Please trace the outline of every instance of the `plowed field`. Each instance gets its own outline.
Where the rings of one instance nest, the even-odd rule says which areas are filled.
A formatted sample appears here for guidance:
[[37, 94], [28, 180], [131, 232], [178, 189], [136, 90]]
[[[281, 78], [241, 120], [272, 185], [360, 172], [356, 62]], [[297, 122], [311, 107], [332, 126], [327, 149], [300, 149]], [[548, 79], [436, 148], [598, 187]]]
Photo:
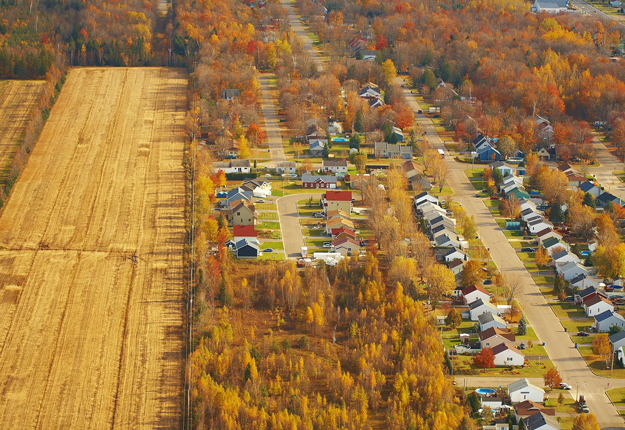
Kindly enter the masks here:
[[184, 288], [183, 283], [184, 202], [183, 135], [187, 78], [181, 70], [132, 68], [120, 69], [73, 69], [0, 218], [0, 429], [176, 428], [180, 426], [182, 385]]
[[0, 81], [0, 183], [5, 179], [6, 169], [10, 160], [10, 156], [21, 142], [23, 138], [25, 127], [29, 120], [34, 108], [38, 105], [39, 98], [45, 85], [45, 81]]

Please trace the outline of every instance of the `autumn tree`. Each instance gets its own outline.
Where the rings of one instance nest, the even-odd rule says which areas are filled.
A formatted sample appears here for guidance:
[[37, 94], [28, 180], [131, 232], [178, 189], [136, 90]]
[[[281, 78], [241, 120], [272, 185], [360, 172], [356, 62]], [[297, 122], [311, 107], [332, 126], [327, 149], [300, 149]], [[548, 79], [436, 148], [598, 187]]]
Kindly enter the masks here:
[[596, 215], [594, 209], [588, 206], [580, 204], [577, 204], [570, 208], [569, 207], [568, 218], [568, 222], [571, 227], [571, 231], [579, 237], [585, 240], [594, 235], [593, 229], [593, 225]]
[[472, 361], [473, 365], [479, 368], [495, 368], [495, 357], [492, 348], [484, 348], [478, 353], [473, 356]]
[[382, 76], [385, 84], [387, 85], [391, 84], [397, 75], [397, 72], [394, 64], [391, 59], [387, 59], [383, 64], [382, 62]]
[[432, 300], [439, 300], [446, 294], [451, 293], [455, 286], [455, 276], [451, 270], [440, 264], [434, 264], [428, 268], [426, 275], [428, 284], [427, 291]]
[[435, 181], [436, 181], [439, 188], [439, 192], [442, 192], [446, 182], [448, 172], [448, 168], [447, 164], [444, 159], [439, 156], [432, 160], [432, 173]]
[[502, 291], [502, 295], [506, 300], [507, 304], [510, 305], [515, 298], [519, 298], [522, 293], [524, 284], [522, 278], [517, 274], [501, 274], [499, 277], [500, 280], [499, 285]]
[[480, 285], [485, 278], [485, 274], [483, 270], [479, 261], [475, 259], [472, 259], [464, 264], [462, 272], [460, 274], [460, 283], [464, 289], [472, 285]]
[[539, 246], [536, 251], [535, 254], [535, 263], [539, 266], [545, 266], [549, 263], [550, 259], [550, 257], [548, 251], [541, 246]]
[[595, 415], [591, 413], [589, 414], [582, 413], [578, 415], [573, 418], [573, 423], [572, 430], [600, 430], [600, 427], [596, 419]]
[[555, 388], [559, 388], [559, 386], [562, 381], [562, 379], [559, 373], [556, 368], [550, 368], [543, 376], [544, 382], [544, 386], [552, 389]]
[[560, 204], [564, 203], [566, 196], [566, 190], [568, 186], [568, 179], [564, 173], [556, 169], [552, 170], [547, 169], [539, 174], [538, 181], [540, 188], [549, 202], [555, 204]]
[[515, 154], [517, 150], [517, 145], [515, 141], [510, 136], [506, 135], [498, 139], [496, 143], [497, 148], [500, 152], [503, 157], [508, 158]]
[[598, 333], [594, 338], [592, 344], [594, 354], [602, 356], [606, 363], [606, 365], [609, 361], [610, 355], [612, 352], [612, 347], [608, 337], [608, 333]]
[[515, 219], [519, 217], [521, 212], [521, 205], [518, 199], [511, 193], [507, 198], [502, 200], [500, 207], [504, 216], [505, 216], [511, 219]]
[[446, 324], [452, 328], [453, 329], [454, 329], [459, 326], [462, 322], [462, 317], [460, 313], [455, 309], [457, 308], [452, 308], [449, 312], [446, 318]]
[[251, 155], [249, 148], [247, 139], [243, 136], [241, 136], [239, 140], [239, 158], [242, 159], [248, 159], [252, 156]]

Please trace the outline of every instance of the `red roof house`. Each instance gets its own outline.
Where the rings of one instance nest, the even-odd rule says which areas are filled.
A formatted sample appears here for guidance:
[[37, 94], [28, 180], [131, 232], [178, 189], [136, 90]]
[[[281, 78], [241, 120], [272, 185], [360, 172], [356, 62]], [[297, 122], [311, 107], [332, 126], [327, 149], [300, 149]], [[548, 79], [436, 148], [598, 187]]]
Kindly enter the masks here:
[[341, 234], [345, 233], [348, 236], [355, 238], [355, 232], [345, 227], [339, 227], [341, 228], [332, 229], [332, 237], [335, 238]]
[[233, 225], [233, 235], [235, 242], [245, 238], [256, 243], [258, 234], [255, 230], [253, 225]]

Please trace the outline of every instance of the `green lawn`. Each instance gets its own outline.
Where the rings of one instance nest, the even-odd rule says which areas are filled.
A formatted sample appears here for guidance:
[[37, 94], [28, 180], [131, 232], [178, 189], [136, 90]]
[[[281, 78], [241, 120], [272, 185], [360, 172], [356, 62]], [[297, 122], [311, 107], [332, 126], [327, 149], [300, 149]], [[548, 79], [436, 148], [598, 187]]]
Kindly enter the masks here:
[[262, 249], [271, 248], [275, 250], [282, 250], [284, 249], [284, 245], [282, 241], [265, 241], [260, 245], [262, 251]]
[[[557, 398], [549, 398], [545, 403], [546, 407], [555, 409], [557, 413], [558, 412], [567, 413], [571, 414], [576, 413], [575, 401], [570, 395], [568, 396], [565, 394], [563, 403], [561, 404], [559, 403]], [[556, 391], [567, 392], [564, 390], [558, 390]]]
[[257, 259], [262, 260], [269, 260], [276, 261], [285, 260], [285, 254], [282, 252], [273, 252], [271, 253], [264, 253]]
[[484, 168], [479, 168], [477, 169], [467, 169], [466, 168], [465, 173], [469, 179], [481, 179], [483, 176]]
[[260, 210], [276, 210], [276, 205], [272, 203], [258, 203], [256, 204], [255, 205], [255, 209]]
[[[558, 318], [574, 318], [585, 317], [585, 314], [582, 308], [579, 307], [568, 302], [563, 303], [551, 303], [550, 305]], [[588, 318], [588, 325], [592, 324], [591, 318]]]
[[518, 255], [521, 260], [525, 262], [533, 262], [535, 257], [535, 253], [533, 252], [529, 253], [523, 252], [519, 252]]
[[555, 282], [555, 278], [551, 276], [533, 276], [534, 282], [538, 285], [551, 285]]
[[304, 228], [303, 231], [304, 236], [320, 237], [323, 236], [324, 229], [312, 229]]
[[[323, 243], [326, 242], [330, 242], [329, 238], [313, 239], [309, 238], [305, 238], [305, 242], [310, 252], [310, 248], [315, 248], [324, 249], [323, 247]], [[329, 247], [328, 249], [325, 250], [329, 250]]]
[[523, 237], [524, 235], [523, 231], [505, 230], [504, 231], [504, 235], [509, 238]]
[[267, 229], [268, 230], [280, 230], [280, 222], [264, 221], [261, 223], [257, 224], [257, 230]]
[[278, 218], [278, 214], [275, 212], [260, 212], [258, 216], [259, 219], [264, 220], [277, 220]]
[[501, 202], [501, 200], [499, 200], [489, 199], [491, 198], [484, 200], [484, 204], [489, 208], [497, 208], [500, 206]]
[[436, 196], [450, 196], [454, 194], [451, 188], [448, 186], [443, 187], [442, 191], [439, 191], [439, 189], [436, 185], [430, 192], [431, 195]]
[[610, 399], [615, 406], [625, 406], [625, 388], [615, 388], [617, 389], [612, 389], [607, 391], [607, 394]]
[[500, 367], [488, 369], [481, 369], [477, 368], [471, 364], [472, 357], [470, 356], [459, 355], [455, 358], [454, 369], [454, 373], [457, 375], [476, 375], [489, 377], [490, 376], [502, 376], [525, 377], [542, 377], [549, 369], [554, 367], [551, 361], [541, 359], [540, 364], [539, 365], [538, 360], [530, 360], [528, 367], [510, 369], [510, 367]]

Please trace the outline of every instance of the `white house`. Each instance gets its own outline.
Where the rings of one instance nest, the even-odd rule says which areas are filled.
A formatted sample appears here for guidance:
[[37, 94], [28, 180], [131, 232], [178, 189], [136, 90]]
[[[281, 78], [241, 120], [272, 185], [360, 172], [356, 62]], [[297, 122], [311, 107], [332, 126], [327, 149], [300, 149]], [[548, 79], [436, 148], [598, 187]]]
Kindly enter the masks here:
[[449, 268], [456, 276], [460, 274], [462, 272], [465, 262], [465, 261], [461, 259], [457, 259], [449, 263]]
[[488, 301], [483, 301], [482, 299], [478, 299], [473, 302], [469, 303], [469, 312], [471, 321], [478, 321], [479, 315], [486, 313], [491, 313], [497, 315], [498, 313], [496, 306], [492, 304]]
[[550, 228], [546, 228], [536, 233], [538, 243], [542, 246], [544, 241], [552, 237], [553, 237], [559, 241], [562, 239], [562, 235], [561, 235]]
[[571, 288], [578, 288], [578, 290], [584, 290], [589, 287], [598, 288], [600, 283], [599, 281], [585, 274], [581, 274], [568, 281]]
[[[419, 210], [424, 218], [429, 219], [435, 218], [436, 216], [441, 215], [446, 215], [446, 210], [437, 205], [434, 204], [428, 201], [428, 202], [424, 203], [419, 206]], [[433, 215], [437, 213], [438, 215]]]
[[436, 205], [438, 205], [439, 201], [437, 197], [433, 196], [432, 196], [426, 192], [422, 192], [414, 197], [415, 206], [416, 208], [423, 202], [428, 201]]
[[346, 160], [328, 160], [324, 159], [322, 162], [322, 170], [326, 172], [332, 172], [336, 174], [343, 175], [347, 174], [348, 170], [348, 164]]
[[[489, 166], [490, 169], [494, 171], [496, 169], [500, 171], [503, 177], [510, 176], [512, 176], [515, 170], [515, 167], [509, 164], [502, 161], [496, 161], [498, 162], [491, 163]], [[522, 185], [522, 180], [521, 183]]]
[[595, 295], [589, 299], [584, 302], [584, 309], [587, 317], [595, 316], [600, 314], [606, 311], [614, 311], [614, 305], [606, 299], [599, 295]]
[[485, 313], [478, 316], [478, 321], [480, 330], [483, 331], [492, 328], [504, 329], [507, 327], [506, 323], [502, 318], [497, 315], [490, 313]]
[[526, 223], [531, 219], [538, 217], [542, 218], [542, 216], [530, 208], [528, 208], [521, 211], [521, 216], [522, 220], [526, 222]]
[[220, 170], [224, 171], [225, 174], [232, 173], [250, 173], [250, 160], [237, 160], [233, 160], [221, 162], [214, 162], [212, 168], [213, 172], [217, 172]]
[[[504, 188], [508, 188], [511, 185], [515, 185], [521, 187], [523, 186], [523, 179], [520, 177], [512, 175], [508, 176], [506, 176], [499, 185], [499, 191], [501, 192]], [[534, 210], [536, 206], [537, 205], [534, 205]]]
[[555, 264], [560, 265], [570, 262], [581, 263], [580, 258], [576, 255], [565, 250], [560, 251], [551, 255], [551, 257]]
[[[521, 210], [530, 209], [534, 211], [538, 210], [537, 209], [537, 204], [531, 200], [523, 198], [518, 200], [520, 201], [519, 202]], [[518, 178], [514, 176], [510, 178]], [[507, 179], [509, 178], [504, 178]]]
[[621, 330], [621, 331], [609, 336], [609, 340], [613, 347], [615, 351], [620, 348], [624, 346], [625, 346], [625, 330]]
[[625, 329], [625, 320], [622, 316], [617, 313], [613, 311], [608, 310], [594, 317], [595, 318], [594, 329], [598, 332], [608, 332], [611, 326], [617, 326], [621, 328], [621, 329]]
[[602, 192], [600, 188], [596, 185], [589, 181], [585, 181], [587, 182], [583, 182], [578, 186], [578, 190], [579, 189], [585, 193], [588, 193], [594, 196], [595, 198], [599, 196]]
[[490, 301], [490, 293], [486, 290], [479, 286], [473, 285], [468, 287], [461, 290], [460, 295], [462, 299], [465, 304], [469, 304], [474, 302], [480, 299], [484, 302], [489, 303]]
[[456, 240], [456, 236], [450, 237], [450, 234], [443, 234], [432, 240], [432, 245], [436, 247], [447, 247], [452, 248], [461, 247], [461, 241]]
[[562, 265], [558, 265], [555, 270], [563, 277], [566, 282], [572, 279], [581, 274], [588, 274], [587, 269], [579, 263], [575, 262], [568, 262]]
[[336, 121], [329, 121], [328, 124], [328, 131], [332, 134], [339, 134], [343, 133], [343, 128], [341, 123]]
[[510, 346], [505, 343], [501, 343], [492, 348], [493, 354], [496, 356], [494, 361], [496, 366], [521, 366], [524, 364], [525, 358], [521, 352], [515, 348]]
[[451, 249], [444, 254], [443, 258], [445, 262], [451, 262], [457, 259], [464, 260], [468, 260], [468, 258], [467, 254], [460, 250], [453, 248], [455, 249]]
[[543, 240], [541, 246], [551, 254], [559, 248], [562, 248], [568, 251], [570, 250], [570, 246], [564, 242], [559, 240], [558, 239], [554, 237], [550, 237], [549, 239]]
[[537, 403], [543, 403], [545, 393], [543, 389], [532, 384], [525, 378], [518, 381], [516, 381], [508, 385], [508, 393], [512, 404], [520, 403], [526, 400], [530, 400]]
[[258, 243], [257, 238], [258, 234], [255, 230], [254, 225], [233, 225], [233, 239], [235, 243], [237, 243], [242, 240], [246, 240], [251, 243]]
[[282, 161], [284, 162], [280, 162], [276, 163], [276, 169], [277, 173], [280, 173], [295, 174], [296, 170], [296, 163], [292, 161]]
[[550, 416], [543, 412], [538, 412], [522, 420], [527, 430], [561, 430], [561, 426], [554, 416]]
[[530, 233], [535, 234], [540, 231], [546, 228], [553, 228], [553, 224], [550, 222], [542, 218], [528, 222], [527, 227], [530, 232]]
[[568, 0], [535, 0], [534, 4], [532, 8], [532, 12], [540, 13], [541, 12], [554, 13], [567, 12], [568, 8]]

